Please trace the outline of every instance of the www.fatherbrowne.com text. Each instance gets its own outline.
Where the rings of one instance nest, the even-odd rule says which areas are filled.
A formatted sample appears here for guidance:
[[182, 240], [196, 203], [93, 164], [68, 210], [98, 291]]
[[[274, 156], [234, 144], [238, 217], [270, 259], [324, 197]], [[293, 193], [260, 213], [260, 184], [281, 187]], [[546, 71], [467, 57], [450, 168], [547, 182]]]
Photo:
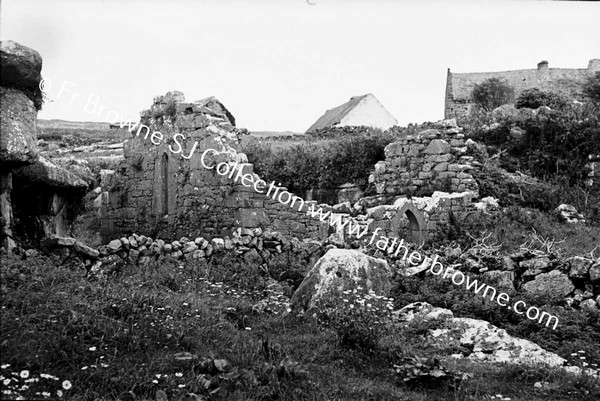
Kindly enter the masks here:
[[[254, 174], [244, 173], [243, 164], [239, 163], [238, 158], [231, 162], [231, 156], [235, 156], [235, 150], [229, 149], [219, 150], [208, 148], [200, 156], [200, 162], [204, 168], [215, 172], [247, 187], [252, 187], [255, 191], [273, 199], [298, 211], [305, 213], [345, 232], [350, 236], [360, 239], [368, 235], [368, 226], [363, 227], [352, 219], [344, 218], [340, 214], [334, 215], [329, 211], [325, 212], [311, 203], [310, 208], [305, 205], [304, 199], [289, 192], [283, 187], [276, 185], [274, 181], [269, 184]], [[402, 261], [414, 266], [421, 265], [429, 266], [428, 271], [434, 275], [451, 280], [453, 284], [460, 286], [465, 285], [466, 289], [498, 303], [499, 306], [508, 308], [520, 315], [524, 315], [530, 320], [534, 320], [547, 327], [551, 326], [555, 330], [559, 322], [557, 317], [535, 307], [527, 307], [526, 303], [520, 300], [512, 303], [509, 295], [503, 292], [498, 294], [497, 290], [492, 286], [482, 283], [449, 266], [444, 268], [437, 255], [423, 257], [417, 250], [411, 252], [403, 239], [385, 237], [378, 232], [382, 229], [377, 228], [371, 235], [367, 244], [395, 257], [401, 257]], [[130, 132], [137, 130], [136, 137], [145, 129], [144, 139], [149, 138], [154, 145], [160, 145], [164, 137], [158, 130], [151, 133], [150, 128], [142, 124], [128, 122], [120, 124], [122, 128], [127, 125]], [[196, 150], [197, 141], [186, 156], [180, 141], [184, 139], [184, 134], [178, 133], [173, 136], [174, 146], [169, 144], [169, 150], [176, 154], [180, 154], [186, 159], [190, 159]], [[216, 162], [215, 158], [221, 155], [227, 155], [227, 161]]]

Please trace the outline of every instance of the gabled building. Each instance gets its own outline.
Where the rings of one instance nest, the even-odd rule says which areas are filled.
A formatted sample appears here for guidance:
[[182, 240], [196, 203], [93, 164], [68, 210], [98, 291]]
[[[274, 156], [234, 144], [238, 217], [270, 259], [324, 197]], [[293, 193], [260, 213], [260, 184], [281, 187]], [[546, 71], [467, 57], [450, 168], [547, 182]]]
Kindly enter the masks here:
[[589, 60], [589, 67], [580, 69], [550, 68], [548, 61], [542, 61], [538, 64], [536, 69], [529, 69], [495, 72], [463, 73], [452, 73], [448, 68], [445, 98], [445, 119], [455, 118], [459, 121], [467, 116], [474, 103], [471, 98], [471, 93], [474, 87], [490, 78], [498, 78], [504, 80], [515, 89], [515, 97], [527, 89], [536, 88], [556, 92], [576, 100], [582, 100], [582, 86], [589, 76], [600, 70], [600, 59]]
[[376, 99], [374, 95], [369, 93], [365, 95], [352, 97], [348, 102], [329, 110], [314, 123], [305, 133], [313, 132], [319, 129], [330, 127], [359, 126], [368, 126], [385, 130], [398, 124], [397, 120], [393, 117], [385, 107]]

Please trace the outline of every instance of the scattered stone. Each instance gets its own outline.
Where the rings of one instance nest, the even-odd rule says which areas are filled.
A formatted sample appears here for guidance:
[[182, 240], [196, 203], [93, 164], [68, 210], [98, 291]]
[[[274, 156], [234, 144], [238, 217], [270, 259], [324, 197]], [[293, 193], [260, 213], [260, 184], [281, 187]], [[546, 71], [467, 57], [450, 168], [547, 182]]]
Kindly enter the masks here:
[[575, 279], [587, 279], [590, 268], [592, 264], [591, 260], [580, 256], [576, 256], [569, 259], [568, 262], [570, 266], [569, 277]]
[[55, 247], [59, 246], [68, 247], [74, 246], [77, 241], [76, 239], [68, 237], [64, 237], [54, 236], [53, 237], [45, 238], [43, 242], [43, 245], [47, 247]]
[[518, 264], [521, 268], [526, 270], [522, 276], [527, 277], [536, 276], [549, 270], [550, 266], [550, 261], [548, 257], [539, 257], [537, 258], [523, 261]]
[[79, 241], [76, 241], [74, 245], [74, 250], [79, 253], [83, 255], [93, 259], [97, 259], [100, 255], [100, 253], [98, 250], [94, 249]]
[[133, 235], [129, 237], [128, 240], [131, 247], [136, 248], [139, 246], [137, 239], [136, 239]]
[[107, 244], [107, 245], [111, 252], [114, 253], [120, 250], [123, 246], [123, 244], [120, 240], [116, 239], [111, 241]]
[[597, 303], [592, 299], [585, 299], [587, 300], [583, 300], [580, 304], [580, 308], [583, 310], [592, 311], [596, 311], [599, 309]]
[[572, 224], [577, 223], [581, 223], [585, 222], [584, 216], [578, 213], [576, 209], [573, 205], [567, 204], [560, 204], [555, 210], [561, 220], [564, 222]]
[[185, 243], [182, 249], [183, 254], [186, 254], [194, 252], [194, 251], [198, 250], [198, 246], [193, 241], [189, 241]]
[[211, 244], [212, 246], [214, 251], [217, 252], [223, 250], [225, 245], [224, 244], [224, 240], [220, 238], [214, 238], [211, 240]]
[[531, 296], [546, 296], [555, 299], [559, 299], [568, 295], [576, 288], [567, 275], [556, 270], [547, 273], [539, 274], [535, 279], [524, 284], [523, 283], [522, 289]]
[[138, 247], [138, 250], [140, 254], [140, 256], [145, 257], [149, 257], [152, 253], [145, 245], [141, 245], [143, 246]]

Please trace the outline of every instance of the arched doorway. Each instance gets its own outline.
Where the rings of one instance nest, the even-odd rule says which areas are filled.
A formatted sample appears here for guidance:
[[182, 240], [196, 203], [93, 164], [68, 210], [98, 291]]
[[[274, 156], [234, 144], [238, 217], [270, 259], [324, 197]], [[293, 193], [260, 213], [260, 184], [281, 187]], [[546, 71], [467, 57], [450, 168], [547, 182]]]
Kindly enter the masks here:
[[391, 223], [391, 231], [408, 242], [418, 245], [423, 245], [427, 239], [427, 224], [422, 213], [409, 201], [404, 204], [397, 212]]
[[414, 213], [410, 210], [406, 210], [404, 214], [408, 218], [409, 224], [406, 240], [416, 244], [421, 245], [422, 243], [422, 232], [416, 217]]

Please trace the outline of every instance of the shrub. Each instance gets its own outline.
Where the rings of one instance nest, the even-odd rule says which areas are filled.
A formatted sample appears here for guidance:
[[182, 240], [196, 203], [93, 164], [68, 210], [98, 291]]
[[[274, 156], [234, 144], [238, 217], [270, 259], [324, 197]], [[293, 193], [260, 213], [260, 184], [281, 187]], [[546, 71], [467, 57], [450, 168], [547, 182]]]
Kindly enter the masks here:
[[474, 86], [471, 95], [472, 99], [478, 107], [486, 111], [490, 111], [502, 105], [512, 102], [514, 97], [514, 89], [504, 80], [497, 78], [490, 78]]
[[600, 154], [600, 118], [596, 110], [590, 105], [567, 104], [559, 110], [545, 109], [532, 110], [528, 108], [518, 109], [518, 114], [510, 114], [489, 125], [471, 126], [471, 137], [488, 145], [502, 148], [505, 152], [500, 159], [502, 167], [514, 171], [519, 170], [540, 178], [559, 176], [567, 177], [569, 187], [587, 179], [589, 154]]
[[384, 335], [391, 320], [391, 312], [393, 308], [392, 299], [375, 295], [372, 291], [368, 295], [360, 294], [356, 289], [352, 291], [344, 291], [342, 295], [342, 302], [340, 306], [340, 300], [335, 297], [325, 300], [319, 305], [319, 311], [317, 317], [321, 323], [333, 329], [337, 334], [339, 343], [344, 346], [362, 351], [369, 352], [377, 349], [379, 341]]
[[569, 102], [565, 96], [551, 91], [546, 91], [535, 88], [524, 90], [518, 97], [515, 104], [516, 109], [524, 108], [537, 109], [542, 106], [546, 106], [555, 109], [559, 109], [565, 107]]
[[313, 188], [335, 188], [348, 182], [357, 184], [362, 190], [368, 186], [368, 176], [376, 162], [385, 159], [384, 150], [385, 146], [392, 142], [396, 136], [391, 133], [382, 133], [378, 131], [366, 131], [362, 134], [357, 133], [351, 136], [338, 136], [322, 140], [317, 143], [306, 141], [284, 146], [276, 146], [265, 143], [253, 142], [244, 145], [241, 151], [247, 154], [249, 162], [254, 164], [255, 172], [267, 181], [274, 181], [286, 187], [292, 191], [301, 191]]

